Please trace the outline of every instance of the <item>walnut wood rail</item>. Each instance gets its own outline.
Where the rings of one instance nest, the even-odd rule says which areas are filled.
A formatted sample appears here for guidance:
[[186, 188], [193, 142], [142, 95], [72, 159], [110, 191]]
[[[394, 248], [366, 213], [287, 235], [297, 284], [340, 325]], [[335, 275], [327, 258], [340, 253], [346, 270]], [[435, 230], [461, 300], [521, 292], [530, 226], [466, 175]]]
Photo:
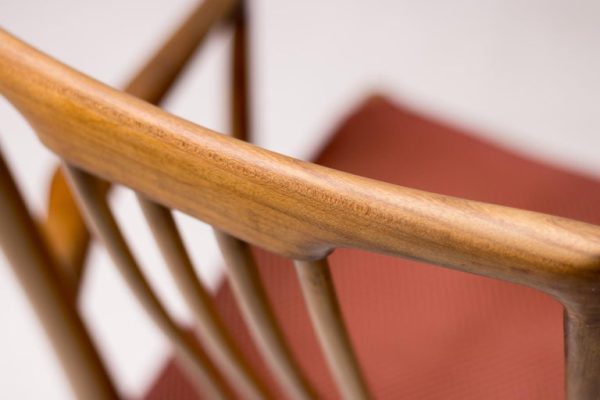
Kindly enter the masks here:
[[289, 158], [219, 134], [171, 115], [144, 102], [99, 83], [45, 56], [4, 32], [0, 32], [0, 92], [19, 109], [46, 145], [69, 163], [111, 181], [128, 186], [159, 203], [185, 212], [245, 241], [300, 261], [318, 261], [338, 247], [352, 247], [425, 261], [443, 266], [530, 286], [556, 297], [566, 308], [567, 393], [570, 399], [595, 399], [600, 393], [600, 235], [600, 227], [547, 215], [434, 194], [375, 181]]

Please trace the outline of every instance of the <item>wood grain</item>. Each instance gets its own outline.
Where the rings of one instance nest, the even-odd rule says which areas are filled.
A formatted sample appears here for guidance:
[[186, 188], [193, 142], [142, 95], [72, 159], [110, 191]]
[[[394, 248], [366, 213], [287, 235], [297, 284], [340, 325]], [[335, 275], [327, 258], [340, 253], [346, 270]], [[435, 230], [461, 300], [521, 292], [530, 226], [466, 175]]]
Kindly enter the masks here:
[[52, 258], [13, 180], [7, 165], [0, 153], [0, 243], [13, 271], [44, 328], [56, 353], [75, 395], [79, 398], [95, 399], [102, 400], [119, 398], [93, 345], [89, 335], [71, 300], [62, 285]]
[[556, 295], [569, 293], [575, 303], [579, 294], [584, 295], [600, 281], [600, 227], [552, 216], [429, 193], [364, 178], [289, 158], [219, 134], [171, 115], [144, 102], [103, 85], [41, 54], [2, 31], [0, 35], [0, 90], [25, 116], [44, 143], [61, 157], [108, 180], [124, 184], [167, 206], [183, 211], [246, 241], [295, 259], [312, 260], [321, 258], [337, 247], [352, 247], [417, 259], [539, 288]]
[[105, 246], [123, 278], [146, 312], [174, 346], [176, 356], [183, 364], [184, 368], [199, 391], [212, 399], [229, 399], [233, 396], [212, 363], [199, 348], [196, 341], [190, 335], [183, 332], [169, 316], [148, 284], [130, 250], [109, 208], [105, 197], [100, 195], [97, 190], [96, 180], [85, 172], [67, 164], [65, 168], [69, 180], [75, 191], [76, 198], [83, 212], [89, 228]]
[[[239, 4], [237, 0], [204, 0], [198, 5], [178, 28], [132, 78], [123, 90], [153, 104], [159, 104], [162, 100], [196, 50], [210, 31], [221, 22], [226, 21]], [[80, 279], [82, 275], [89, 238], [89, 234], [60, 168], [57, 168], [54, 173], [49, 191], [47, 219], [44, 223], [44, 232], [53, 253], [59, 262], [58, 264], [64, 275], [64, 279], [70, 283], [66, 288], [71, 293], [72, 297], [76, 297]], [[98, 183], [107, 193], [111, 185], [99, 180]]]
[[[533, 287], [558, 298], [571, 314], [583, 316], [585, 321], [597, 321], [600, 311], [597, 293], [600, 283], [600, 227], [562, 218], [430, 193], [376, 181], [329, 169], [283, 156], [219, 134], [171, 115], [138, 99], [108, 87], [65, 66], [1, 31], [0, 36], [0, 91], [25, 117], [45, 144], [68, 162], [103, 178], [130, 187], [157, 202], [185, 212], [245, 241], [292, 258], [305, 261], [321, 259], [338, 247], [352, 247], [414, 259]], [[586, 365], [598, 363], [593, 351], [577, 351], [576, 362]], [[594, 334], [586, 335], [586, 345], [600, 347]], [[572, 379], [586, 379], [570, 373]], [[574, 363], [566, 363], [571, 371]]]
[[365, 381], [362, 375], [358, 361], [355, 355], [346, 329], [338, 302], [327, 258], [315, 261], [296, 261], [295, 265], [304, 297], [314, 329], [330, 369], [335, 380], [342, 398], [352, 400], [366, 399], [371, 398]]

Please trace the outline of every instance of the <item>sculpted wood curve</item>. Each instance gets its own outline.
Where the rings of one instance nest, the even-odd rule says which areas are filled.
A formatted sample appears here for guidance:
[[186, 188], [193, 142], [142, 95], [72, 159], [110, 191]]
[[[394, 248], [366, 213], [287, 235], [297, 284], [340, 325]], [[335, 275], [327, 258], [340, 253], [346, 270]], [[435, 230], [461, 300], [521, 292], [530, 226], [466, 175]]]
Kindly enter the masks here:
[[219, 134], [169, 114], [157, 108], [78, 73], [31, 48], [3, 31], [0, 35], [0, 90], [24, 115], [44, 143], [65, 160], [106, 179], [126, 185], [169, 207], [181, 210], [246, 241], [295, 259], [312, 260], [321, 258], [337, 247], [353, 247], [418, 259], [458, 269], [528, 285], [562, 297], [565, 302], [579, 303], [579, 296], [589, 294], [600, 283], [600, 227], [547, 215], [443, 196], [371, 180], [286, 157]]

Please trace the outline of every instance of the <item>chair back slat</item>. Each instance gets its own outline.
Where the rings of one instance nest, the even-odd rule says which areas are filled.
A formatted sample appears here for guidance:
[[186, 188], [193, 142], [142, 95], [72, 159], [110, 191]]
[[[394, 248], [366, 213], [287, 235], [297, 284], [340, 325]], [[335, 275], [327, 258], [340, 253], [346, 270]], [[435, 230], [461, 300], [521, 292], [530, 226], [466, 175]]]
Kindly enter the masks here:
[[198, 389], [212, 399], [226, 399], [232, 397], [230, 392], [214, 366], [199, 348], [197, 344], [190, 335], [183, 332], [169, 316], [152, 290], [142, 273], [121, 232], [108, 205], [106, 198], [98, 193], [95, 179], [85, 172], [67, 164], [65, 168], [76, 197], [81, 208], [89, 228], [105, 246], [119, 271], [138, 300], [153, 321], [171, 341], [175, 347], [176, 355], [183, 363]]
[[260, 279], [258, 270], [248, 245], [242, 241], [222, 232], [215, 230], [217, 241], [225, 259], [228, 279], [245, 321], [262, 355], [274, 376], [278, 378], [280, 384], [293, 399], [315, 399], [315, 393], [301, 371], [291, 351], [277, 322]]
[[268, 391], [245, 359], [237, 346], [226, 330], [214, 307], [211, 297], [206, 291], [196, 274], [170, 210], [147, 199], [141, 195], [137, 195], [139, 203], [159, 248], [180, 291], [188, 306], [193, 313], [196, 321], [196, 328], [203, 340], [206, 350], [219, 366], [223, 372], [238, 389], [243, 398], [251, 399], [268, 398]]
[[346, 330], [334, 286], [328, 262], [325, 258], [317, 261], [295, 261], [295, 266], [307, 307], [318, 339], [332, 374], [336, 382], [340, 393], [344, 399], [360, 400], [370, 398], [367, 386], [361, 372], [359, 364], [353, 350], [349, 336]]
[[233, 20], [233, 35], [231, 51], [231, 62], [230, 79], [231, 83], [230, 108], [230, 124], [231, 136], [244, 141], [251, 142], [251, 137], [250, 128], [251, 122], [250, 97], [249, 92], [250, 88], [249, 79], [249, 54], [247, 16], [246, 5], [243, 0], [239, 6]]
[[57, 266], [31, 217], [3, 158], [0, 153], [0, 244], [19, 282], [27, 294], [28, 298], [47, 333], [75, 394], [80, 398], [104, 400], [118, 398], [117, 393], [97, 353], [78, 313], [61, 280]]

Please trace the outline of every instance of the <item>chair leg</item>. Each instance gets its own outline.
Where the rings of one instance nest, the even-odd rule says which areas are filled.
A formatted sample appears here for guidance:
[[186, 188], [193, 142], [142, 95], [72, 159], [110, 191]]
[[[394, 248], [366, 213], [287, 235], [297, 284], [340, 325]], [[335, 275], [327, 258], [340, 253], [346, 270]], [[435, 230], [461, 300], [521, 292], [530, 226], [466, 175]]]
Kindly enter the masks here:
[[75, 395], [79, 398], [103, 400], [119, 398], [116, 390], [111, 381], [71, 298], [67, 293], [58, 275], [58, 269], [34, 221], [29, 213], [7, 166], [0, 153], [0, 245], [11, 265], [13, 272], [27, 295], [30, 302], [47, 334], [62, 365]]
[[565, 309], [565, 346], [566, 368], [566, 386], [567, 400], [595, 400], [600, 399], [600, 317], [597, 312], [592, 315], [584, 315]]

